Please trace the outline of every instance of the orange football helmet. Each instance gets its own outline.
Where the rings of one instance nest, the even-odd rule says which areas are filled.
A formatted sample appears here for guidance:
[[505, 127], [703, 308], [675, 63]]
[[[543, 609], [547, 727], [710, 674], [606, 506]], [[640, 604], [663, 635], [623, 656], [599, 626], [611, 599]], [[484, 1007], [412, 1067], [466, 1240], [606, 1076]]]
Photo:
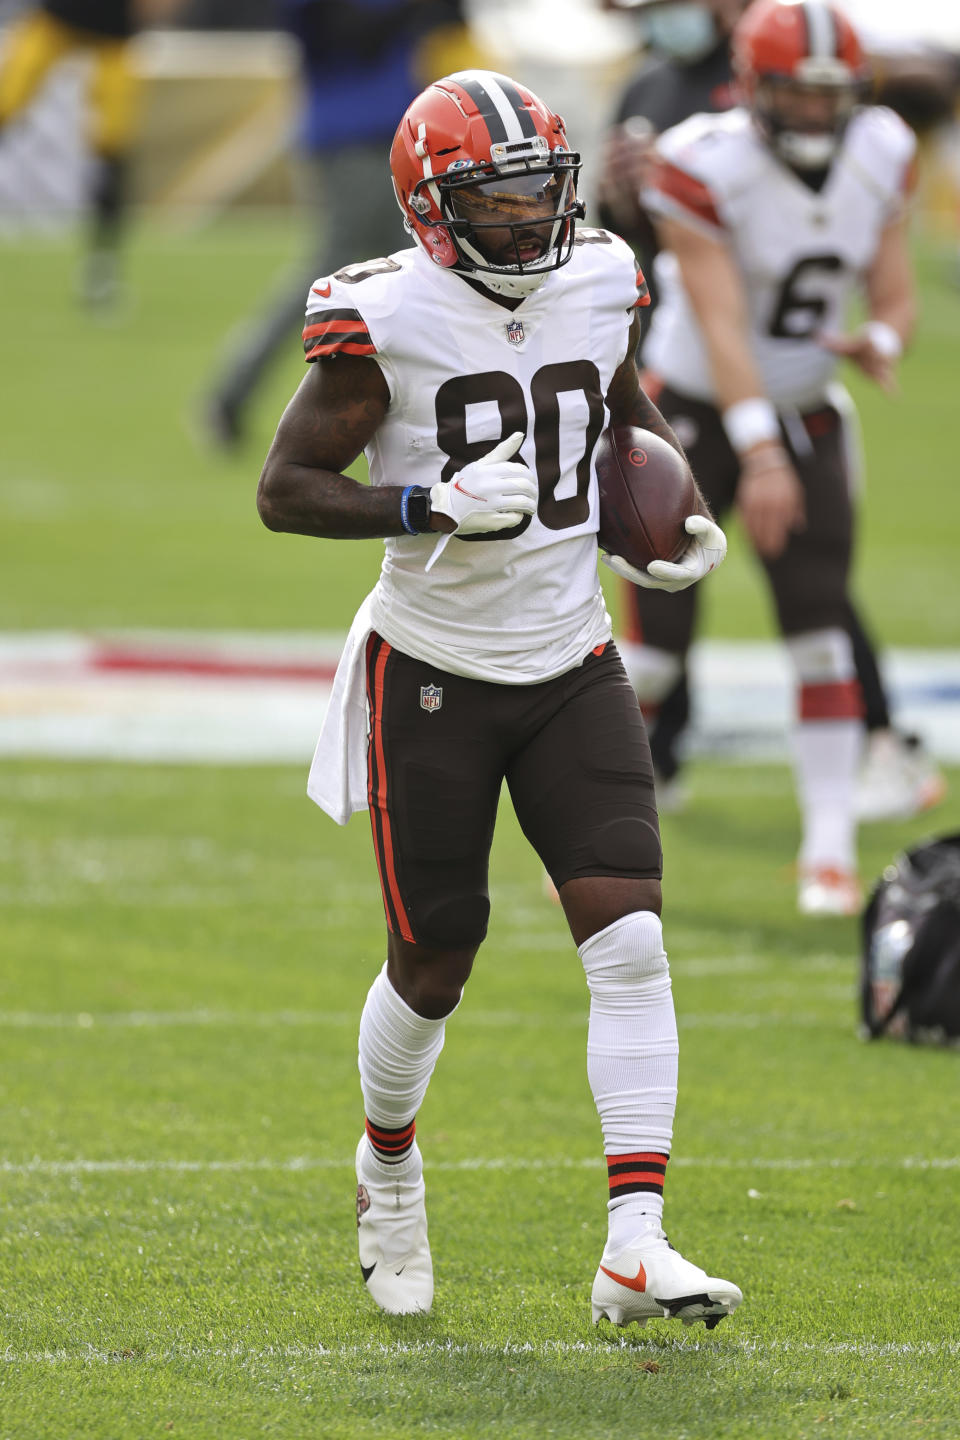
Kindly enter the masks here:
[[846, 126], [866, 87], [866, 66], [860, 41], [852, 24], [832, 0], [754, 0], [734, 29], [732, 39], [733, 61], [741, 92], [766, 140], [785, 163], [798, 170], [826, 169], [833, 159]]
[[394, 138], [389, 159], [395, 192], [409, 232], [434, 263], [478, 280], [497, 293], [521, 297], [537, 289], [548, 273], [571, 259], [576, 220], [585, 212], [575, 195], [581, 157], [568, 147], [563, 121], [529, 89], [499, 73], [469, 69], [431, 83], [407, 108]]

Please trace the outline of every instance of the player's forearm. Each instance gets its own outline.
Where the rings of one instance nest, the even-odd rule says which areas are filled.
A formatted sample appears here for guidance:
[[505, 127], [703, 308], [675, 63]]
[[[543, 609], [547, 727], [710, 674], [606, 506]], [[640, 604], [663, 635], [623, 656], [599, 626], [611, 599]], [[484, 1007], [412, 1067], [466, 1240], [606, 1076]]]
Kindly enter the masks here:
[[764, 394], [763, 383], [750, 346], [750, 323], [748, 306], [739, 272], [726, 246], [679, 224], [667, 222], [663, 227], [664, 242], [673, 250], [679, 265], [684, 286], [706, 348], [717, 407], [722, 411], [744, 400]]
[[916, 305], [914, 281], [908, 245], [907, 218], [903, 217], [890, 225], [883, 233], [875, 256], [867, 275], [866, 290], [869, 322], [890, 326], [904, 347], [911, 339], [916, 321]]
[[749, 344], [746, 314], [739, 306], [712, 307], [704, 301], [694, 308], [707, 352], [716, 406], [721, 412], [745, 400], [766, 394], [764, 384]]
[[257, 508], [264, 525], [273, 530], [325, 538], [369, 538], [399, 535], [404, 531], [401, 516], [402, 487], [370, 487], [353, 479], [345, 473], [363, 451], [384, 419], [389, 396], [377, 363], [364, 358], [342, 357], [312, 364], [286, 408], [263, 467], [257, 491]]
[[339, 473], [268, 458], [258, 485], [257, 508], [262, 521], [270, 530], [322, 538], [347, 539], [382, 538], [408, 533], [401, 520], [402, 486], [372, 487]]
[[902, 349], [906, 347], [912, 337], [916, 322], [916, 305], [912, 294], [870, 304], [868, 324], [886, 326], [895, 333]]
[[736, 294], [728, 294], [726, 304], [711, 308], [703, 295], [694, 306], [707, 349], [716, 406], [722, 417], [725, 431], [732, 446], [743, 461], [767, 463], [769, 451], [777, 458], [781, 442], [778, 418], [775, 409], [766, 396], [765, 385], [749, 344], [746, 308]]

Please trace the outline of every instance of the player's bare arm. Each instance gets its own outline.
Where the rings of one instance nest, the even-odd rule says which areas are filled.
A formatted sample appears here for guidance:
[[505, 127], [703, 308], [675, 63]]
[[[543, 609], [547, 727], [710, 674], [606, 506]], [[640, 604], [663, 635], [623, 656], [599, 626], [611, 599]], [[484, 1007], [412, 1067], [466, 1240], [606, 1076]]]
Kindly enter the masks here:
[[[748, 307], [741, 278], [732, 256], [722, 241], [682, 223], [664, 219], [661, 224], [661, 242], [675, 254], [687, 292], [707, 347], [718, 407], [726, 415], [745, 403], [764, 399], [764, 387], [750, 348]], [[776, 434], [756, 439], [746, 436], [742, 445], [735, 444], [740, 456], [742, 471], [737, 492], [737, 508], [746, 531], [760, 554], [773, 557], [782, 551], [792, 530], [803, 528], [804, 506], [802, 486]]]
[[[389, 391], [379, 365], [370, 358], [343, 355], [313, 363], [284, 412], [262, 471], [257, 494], [258, 512], [270, 530], [327, 538], [370, 538], [402, 535], [401, 486], [370, 487], [343, 473], [361, 453], [382, 422], [389, 404]], [[454, 528], [446, 515], [431, 516], [431, 529]]]
[[432, 472], [408, 485], [363, 485], [343, 473], [367, 445], [387, 415], [390, 393], [378, 365], [370, 358], [341, 356], [319, 361], [300, 386], [283, 417], [264, 466], [258, 490], [258, 510], [267, 528], [323, 538], [370, 538], [434, 532], [467, 534], [490, 533], [513, 526], [537, 510], [538, 484], [530, 469], [514, 458], [524, 438], [519, 429], [453, 474], [448, 483]]
[[912, 335], [916, 318], [916, 304], [913, 278], [908, 246], [908, 216], [903, 212], [883, 230], [866, 278], [866, 289], [869, 319], [850, 335], [820, 337], [824, 347], [848, 359], [887, 392], [896, 390], [896, 367], [904, 347]]
[[316, 362], [306, 373], [283, 415], [261, 473], [257, 496], [258, 511], [265, 525], [272, 530], [330, 538], [364, 538], [400, 533], [399, 500], [384, 491], [377, 492], [341, 473], [359, 456], [385, 416], [389, 398], [386, 383], [376, 363], [364, 357], [344, 357]]

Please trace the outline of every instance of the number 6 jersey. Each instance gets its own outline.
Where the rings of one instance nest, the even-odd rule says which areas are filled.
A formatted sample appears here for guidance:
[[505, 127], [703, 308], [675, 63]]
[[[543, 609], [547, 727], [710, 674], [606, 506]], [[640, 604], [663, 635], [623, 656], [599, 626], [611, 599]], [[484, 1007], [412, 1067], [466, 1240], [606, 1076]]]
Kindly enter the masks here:
[[[777, 159], [756, 130], [749, 112], [739, 108], [720, 115], [697, 115], [665, 132], [657, 141], [658, 163], [645, 201], [652, 212], [686, 223], [728, 246], [742, 276], [749, 310], [751, 346], [770, 400], [779, 405], [807, 409], [821, 402], [836, 367], [835, 357], [817, 343], [817, 333], [842, 331], [850, 298], [861, 285], [877, 250], [882, 231], [901, 211], [910, 175], [915, 142], [911, 131], [890, 109], [869, 106], [854, 113], [822, 188], [812, 189]], [[708, 355], [673, 256], [666, 252], [657, 259], [657, 277], [662, 294], [643, 353], [645, 363], [676, 390], [705, 401], [714, 399]]]
[[580, 227], [573, 257], [511, 312], [455, 275], [433, 266], [419, 247], [342, 270], [312, 286], [303, 338], [308, 361], [341, 353], [372, 356], [381, 367], [391, 394], [387, 415], [365, 451], [373, 486], [433, 486], [519, 429], [525, 437], [517, 456], [537, 474], [540, 493], [538, 513], [510, 530], [466, 538], [451, 537], [428, 574], [424, 569], [440, 537], [435, 533], [386, 539], [382, 573], [371, 600], [371, 626], [396, 648], [454, 673], [502, 683], [534, 683], [570, 670], [612, 633], [597, 575], [597, 489], [592, 452], [608, 418], [605, 397], [614, 373], [626, 356], [632, 309], [647, 298], [632, 253], [619, 237]]

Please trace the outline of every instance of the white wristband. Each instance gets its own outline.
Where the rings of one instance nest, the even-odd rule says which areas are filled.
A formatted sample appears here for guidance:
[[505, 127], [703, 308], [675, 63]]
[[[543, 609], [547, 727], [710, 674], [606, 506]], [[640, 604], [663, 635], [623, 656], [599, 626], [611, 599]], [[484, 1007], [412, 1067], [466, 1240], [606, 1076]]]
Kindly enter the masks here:
[[723, 411], [722, 422], [729, 441], [734, 450], [741, 454], [766, 441], [780, 441], [781, 434], [776, 412], [771, 402], [763, 397], [750, 397], [734, 404]]
[[903, 352], [903, 342], [900, 336], [893, 326], [885, 322], [877, 320], [873, 320], [866, 323], [863, 327], [863, 333], [869, 340], [874, 349], [883, 357], [890, 360], [898, 360]]

